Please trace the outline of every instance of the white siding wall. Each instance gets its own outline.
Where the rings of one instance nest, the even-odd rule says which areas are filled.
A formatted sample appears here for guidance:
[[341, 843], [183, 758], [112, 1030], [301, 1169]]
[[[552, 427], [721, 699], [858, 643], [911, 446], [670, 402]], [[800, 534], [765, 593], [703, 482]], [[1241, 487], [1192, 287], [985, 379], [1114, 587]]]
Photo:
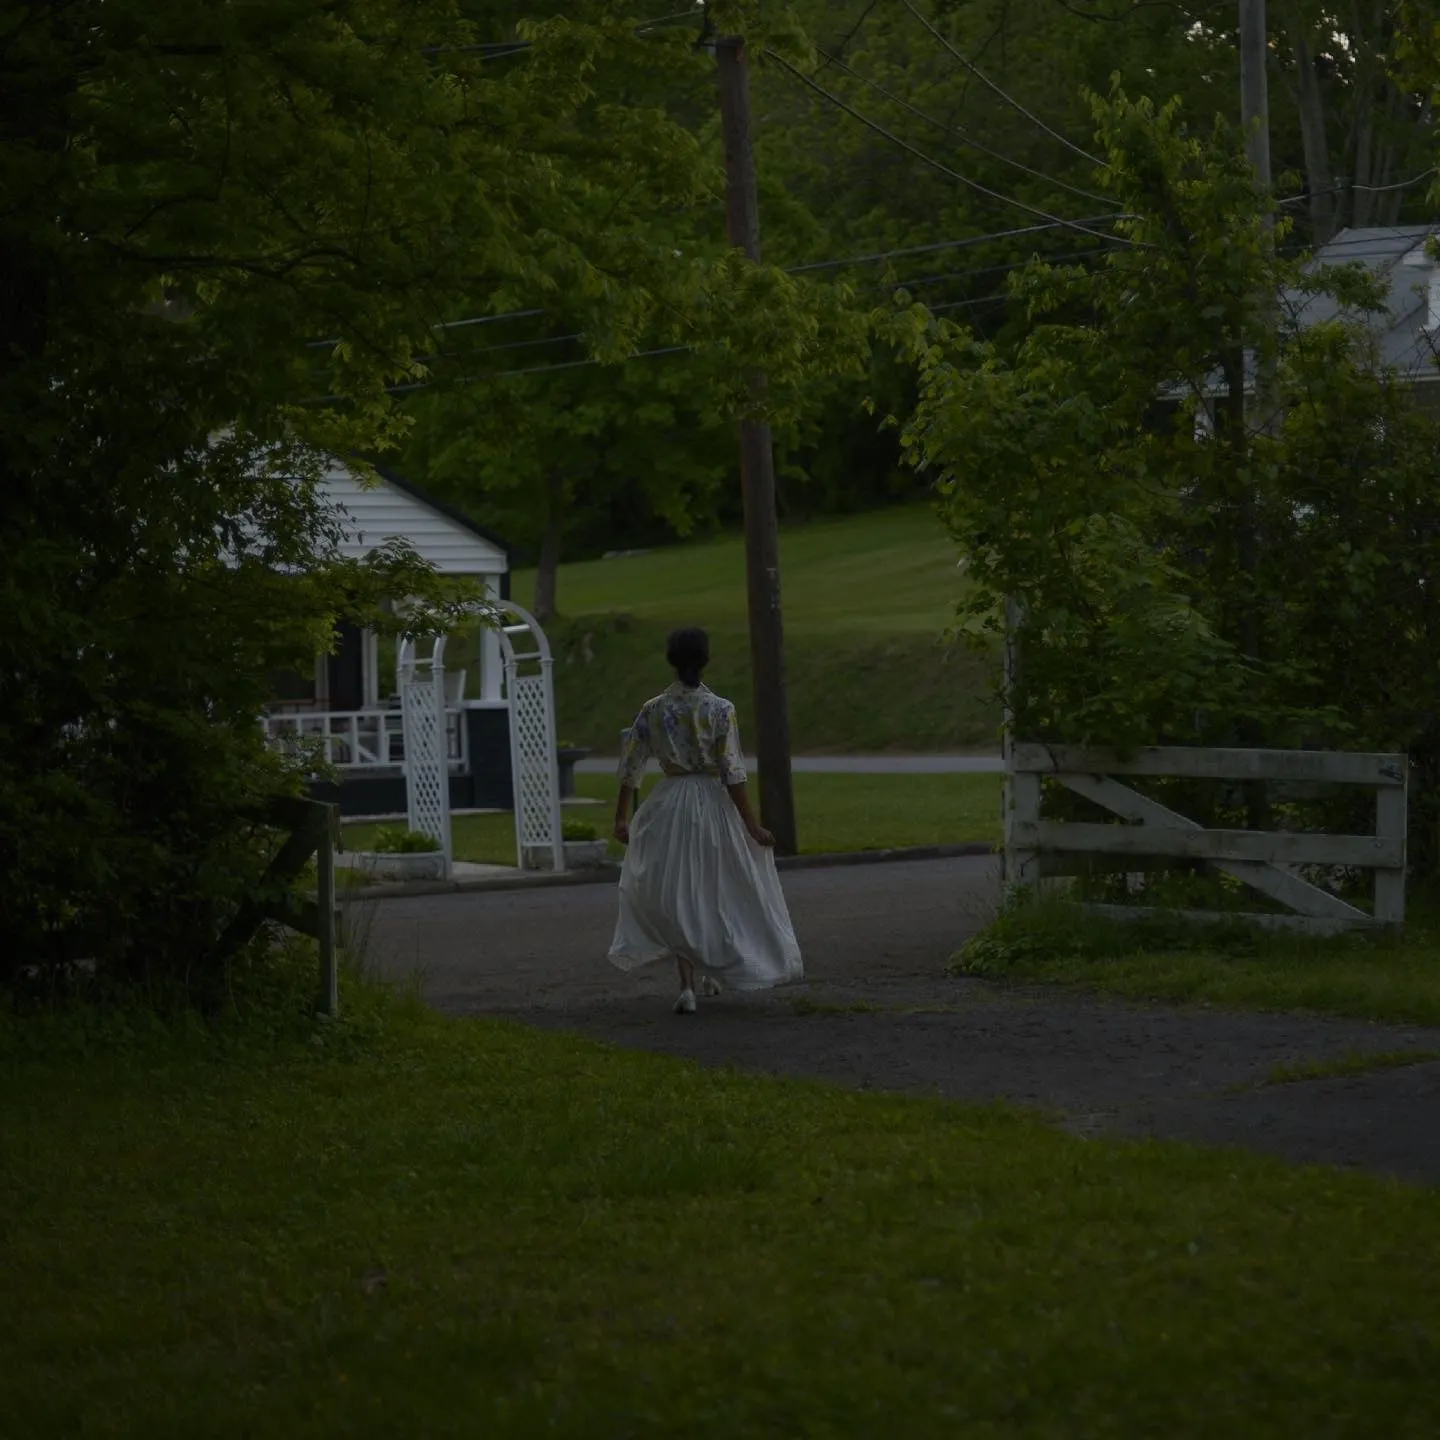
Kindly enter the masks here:
[[[503, 663], [500, 636], [496, 630], [487, 626], [480, 632], [479, 649], [479, 670], [480, 676], [479, 697], [482, 702], [494, 704], [502, 701]], [[499, 600], [499, 588], [498, 581], [487, 582], [487, 595], [494, 600]]]
[[374, 487], [363, 487], [349, 471], [338, 467], [326, 476], [321, 486], [328, 499], [345, 510], [349, 534], [343, 550], [350, 558], [363, 558], [369, 551], [394, 538], [403, 538], [425, 559], [446, 575], [497, 576], [508, 570], [506, 557], [498, 547], [381, 477]]

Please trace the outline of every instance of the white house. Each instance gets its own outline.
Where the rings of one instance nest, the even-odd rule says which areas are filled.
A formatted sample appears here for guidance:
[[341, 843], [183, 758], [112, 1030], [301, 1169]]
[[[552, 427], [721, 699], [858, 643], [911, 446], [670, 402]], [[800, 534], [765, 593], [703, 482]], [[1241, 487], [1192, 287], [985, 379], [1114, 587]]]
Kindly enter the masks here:
[[[1366, 319], [1376, 337], [1380, 360], [1413, 385], [1425, 388], [1417, 398], [1431, 405], [1440, 404], [1440, 370], [1435, 363], [1440, 352], [1440, 266], [1430, 254], [1430, 242], [1440, 234], [1440, 225], [1346, 228], [1316, 250], [1306, 268], [1361, 263], [1385, 287], [1386, 310]], [[1301, 326], [1317, 324], [1336, 317], [1338, 307], [1329, 296], [1288, 297]]]
[[[275, 696], [262, 722], [268, 737], [278, 746], [316, 745], [343, 779], [339, 786], [316, 786], [317, 798], [336, 800], [346, 814], [384, 814], [404, 810], [403, 739], [393, 660], [382, 666], [382, 646], [376, 632], [342, 625], [335, 653], [317, 657], [313, 675], [276, 677]], [[392, 539], [402, 539], [442, 574], [476, 579], [496, 599], [509, 599], [510, 552], [504, 542], [451, 507], [426, 495], [394, 472], [376, 467], [377, 483], [364, 482], [350, 469], [337, 461], [321, 482], [321, 492], [343, 523], [342, 553], [357, 560]], [[499, 636], [483, 627], [473, 656], [448, 651], [446, 679], [452, 806], [459, 807], [510, 806], [512, 794], [509, 726]]]
[[[1440, 224], [1382, 227], [1346, 228], [1314, 252], [1303, 268], [1311, 273], [1323, 267], [1359, 263], [1381, 283], [1386, 305], [1378, 312], [1351, 315], [1371, 329], [1381, 364], [1391, 368], [1411, 389], [1415, 403], [1440, 414], [1440, 265], [1430, 254], [1430, 243], [1440, 238]], [[1302, 330], [1334, 319], [1343, 312], [1331, 296], [1287, 289], [1280, 296], [1281, 306]], [[1196, 415], [1197, 434], [1212, 434], [1216, 420], [1208, 402]], [[1225, 391], [1219, 371], [1208, 376], [1201, 393], [1207, 402]], [[1186, 386], [1173, 386], [1162, 392], [1164, 400], [1178, 403], [1190, 393]], [[1245, 388], [1251, 394], [1254, 382], [1253, 355], [1245, 356]]]

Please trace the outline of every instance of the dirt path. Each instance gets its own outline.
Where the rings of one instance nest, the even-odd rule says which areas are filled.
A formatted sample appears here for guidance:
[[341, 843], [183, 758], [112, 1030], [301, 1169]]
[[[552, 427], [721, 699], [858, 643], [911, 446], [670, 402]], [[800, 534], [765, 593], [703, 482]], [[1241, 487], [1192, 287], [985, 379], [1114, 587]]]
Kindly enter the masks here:
[[790, 872], [784, 882], [807, 961], [807, 982], [781, 991], [704, 1001], [696, 1018], [671, 1015], [671, 975], [622, 976], [602, 960], [614, 918], [615, 894], [609, 885], [382, 901], [372, 907], [371, 951], [390, 974], [420, 973], [427, 999], [449, 1014], [496, 1014], [636, 1048], [769, 1073], [811, 1077], [849, 1086], [1011, 1102], [1041, 1108], [1076, 1133], [1165, 1137], [1255, 1149], [1295, 1160], [1366, 1168], [1440, 1184], [1440, 1062], [1281, 1086], [1264, 1083], [1273, 1065], [1332, 1060], [1357, 1051], [1440, 1050], [1440, 1030], [1310, 1017], [1243, 1014], [1200, 1008], [1120, 1004], [1046, 988], [998, 986], [944, 975], [947, 957], [990, 913], [996, 886], [992, 859], [957, 859]]

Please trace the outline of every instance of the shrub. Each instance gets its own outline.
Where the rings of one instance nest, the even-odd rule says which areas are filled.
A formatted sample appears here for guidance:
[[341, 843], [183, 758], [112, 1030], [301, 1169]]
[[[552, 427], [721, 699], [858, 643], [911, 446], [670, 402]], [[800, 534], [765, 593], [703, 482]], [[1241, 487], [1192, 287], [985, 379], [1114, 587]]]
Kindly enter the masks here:
[[562, 836], [563, 840], [572, 842], [593, 841], [599, 838], [599, 832], [593, 824], [585, 821], [570, 819], [565, 819], [562, 825]]
[[373, 847], [373, 853], [388, 854], [434, 853], [441, 848], [439, 841], [428, 834], [397, 826], [379, 828]]
[[1037, 899], [1022, 890], [990, 925], [974, 936], [951, 958], [950, 974], [997, 977], [1033, 963], [1062, 962], [1102, 963], [1141, 955], [1200, 951], [1235, 956], [1285, 952], [1299, 947], [1307, 951], [1374, 947], [1388, 943], [1385, 936], [1358, 933], [1327, 937], [1303, 936], [1263, 931], [1241, 916], [1199, 925], [1164, 909], [1122, 920], [1085, 912], [1066, 900]]

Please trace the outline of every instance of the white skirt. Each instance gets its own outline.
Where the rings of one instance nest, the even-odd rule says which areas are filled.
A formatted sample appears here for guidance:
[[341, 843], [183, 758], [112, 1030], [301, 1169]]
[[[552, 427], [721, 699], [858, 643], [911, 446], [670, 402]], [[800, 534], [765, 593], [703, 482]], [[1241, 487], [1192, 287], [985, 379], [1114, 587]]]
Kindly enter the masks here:
[[760, 990], [803, 978], [803, 965], [771, 850], [752, 841], [734, 805], [716, 776], [700, 774], [663, 778], [635, 812], [619, 884], [619, 917], [608, 959], [625, 971], [682, 956], [732, 990]]

